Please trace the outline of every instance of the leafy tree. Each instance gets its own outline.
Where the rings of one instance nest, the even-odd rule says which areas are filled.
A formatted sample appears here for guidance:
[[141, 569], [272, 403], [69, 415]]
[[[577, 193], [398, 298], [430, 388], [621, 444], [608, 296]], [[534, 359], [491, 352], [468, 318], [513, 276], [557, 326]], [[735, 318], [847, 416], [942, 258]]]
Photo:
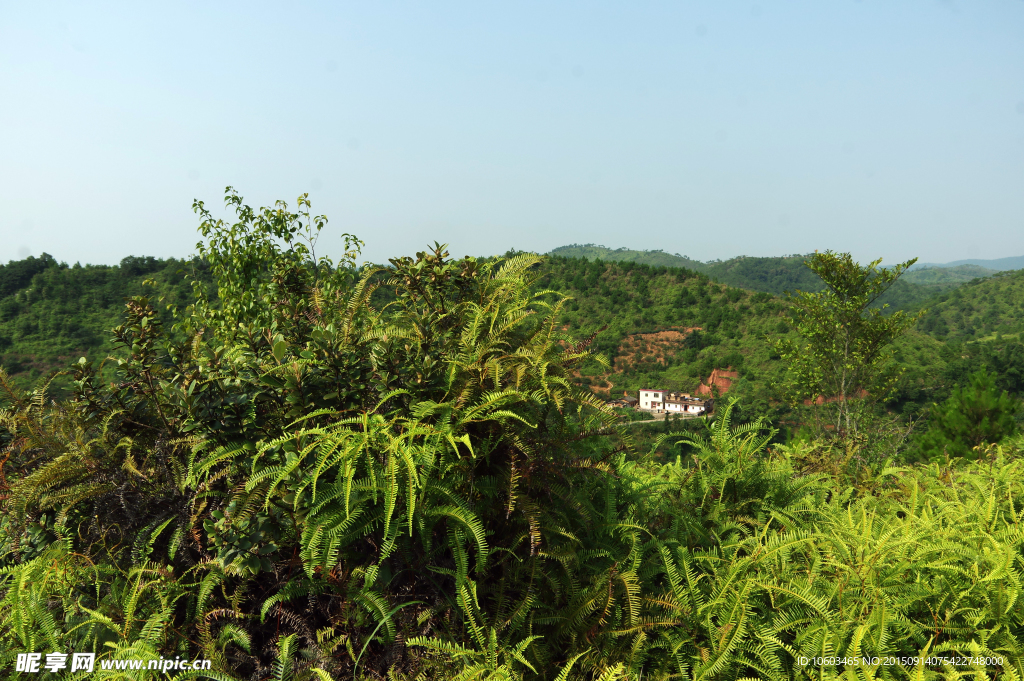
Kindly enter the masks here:
[[997, 386], [997, 376], [980, 370], [971, 375], [967, 386], [957, 387], [946, 401], [933, 407], [929, 420], [929, 428], [921, 437], [919, 447], [924, 457], [940, 461], [948, 457], [977, 458], [974, 448], [982, 444], [1003, 442], [1007, 438], [1017, 433], [1018, 427], [1015, 417], [1020, 407], [1020, 402]]
[[819, 293], [799, 292], [790, 296], [792, 318], [800, 341], [775, 340], [774, 344], [782, 359], [788, 363], [788, 386], [791, 397], [798, 400], [814, 400], [821, 398], [832, 412], [831, 421], [838, 434], [853, 434], [856, 430], [858, 409], [867, 400], [884, 400], [895, 388], [900, 370], [886, 365], [888, 346], [919, 318], [901, 311], [885, 314], [885, 307], [871, 307], [917, 259], [913, 259], [889, 269], [879, 267], [880, 259], [864, 266], [854, 262], [850, 253], [827, 252], [814, 254], [805, 264], [825, 283], [825, 289]]

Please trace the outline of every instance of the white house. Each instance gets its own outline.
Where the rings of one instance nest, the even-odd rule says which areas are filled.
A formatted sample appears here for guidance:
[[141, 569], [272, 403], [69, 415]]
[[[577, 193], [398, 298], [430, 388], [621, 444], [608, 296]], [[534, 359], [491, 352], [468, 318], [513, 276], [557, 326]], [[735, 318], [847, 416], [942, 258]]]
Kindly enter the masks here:
[[648, 410], [656, 410], [661, 409], [661, 404], [663, 397], [668, 393], [663, 390], [640, 389], [639, 394], [639, 399], [638, 408]]
[[713, 400], [694, 397], [689, 394], [670, 392], [658, 389], [640, 389], [639, 394], [639, 402], [636, 408], [661, 413], [672, 413], [696, 415], [711, 411], [713, 407]]

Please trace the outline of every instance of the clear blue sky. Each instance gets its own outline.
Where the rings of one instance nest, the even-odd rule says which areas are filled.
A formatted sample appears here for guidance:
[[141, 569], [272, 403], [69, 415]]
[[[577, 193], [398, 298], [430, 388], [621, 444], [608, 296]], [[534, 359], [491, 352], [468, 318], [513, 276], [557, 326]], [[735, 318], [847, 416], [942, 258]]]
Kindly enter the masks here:
[[859, 258], [946, 260], [1024, 255], [1024, 0], [808, 2], [641, 2], [65, 3], [1, 1], [0, 6], [0, 262], [46, 251], [67, 262], [114, 263], [127, 255], [186, 256], [198, 241], [192, 199], [220, 208], [224, 185], [234, 185], [254, 206], [310, 192], [314, 210], [331, 218], [322, 248], [337, 251], [345, 230], [366, 240], [365, 257], [375, 261], [420, 250], [434, 240], [449, 242], [454, 253], [491, 254], [514, 248], [543, 252], [574, 241], [678, 252], [702, 260], [740, 255], [776, 255], [830, 248], [851, 251]]

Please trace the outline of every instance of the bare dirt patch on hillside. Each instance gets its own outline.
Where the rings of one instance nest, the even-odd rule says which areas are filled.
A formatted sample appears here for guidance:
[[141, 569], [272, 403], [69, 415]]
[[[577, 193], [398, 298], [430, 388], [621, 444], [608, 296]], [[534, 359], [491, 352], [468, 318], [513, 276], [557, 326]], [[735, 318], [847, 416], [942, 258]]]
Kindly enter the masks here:
[[702, 327], [685, 327], [677, 329], [672, 329], [646, 334], [633, 334], [625, 338], [614, 361], [614, 368], [617, 373], [635, 367], [642, 362], [665, 365], [667, 357], [681, 350], [685, 339], [694, 331], [702, 331]]
[[[703, 331], [702, 327], [680, 327], [644, 334], [632, 334], [626, 337], [620, 345], [611, 370], [601, 375], [588, 377], [590, 389], [605, 399], [622, 396], [611, 393], [615, 387], [614, 379], [617, 374], [636, 368], [641, 363], [665, 366], [668, 358], [683, 350], [683, 345], [687, 337], [694, 331]], [[577, 373], [576, 378], [581, 378]]]

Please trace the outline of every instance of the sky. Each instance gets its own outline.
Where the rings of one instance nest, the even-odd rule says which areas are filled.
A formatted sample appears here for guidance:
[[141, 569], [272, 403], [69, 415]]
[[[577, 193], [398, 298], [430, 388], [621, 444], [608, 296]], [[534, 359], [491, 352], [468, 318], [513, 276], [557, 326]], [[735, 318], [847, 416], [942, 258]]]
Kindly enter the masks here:
[[46, 252], [68, 263], [113, 264], [128, 256], [188, 257], [199, 239], [194, 199], [224, 218], [223, 191], [230, 184], [255, 208], [308, 193], [314, 212], [329, 217], [317, 251], [338, 256], [345, 231], [366, 241], [362, 257], [375, 263], [447, 242], [453, 255], [492, 255], [512, 249], [541, 252], [572, 243], [661, 250], [703, 260], [840, 250], [865, 260], [939, 262], [1024, 255], [1024, 0], [772, 2], [458, 2], [191, 3], [0, 2], [0, 263]]

